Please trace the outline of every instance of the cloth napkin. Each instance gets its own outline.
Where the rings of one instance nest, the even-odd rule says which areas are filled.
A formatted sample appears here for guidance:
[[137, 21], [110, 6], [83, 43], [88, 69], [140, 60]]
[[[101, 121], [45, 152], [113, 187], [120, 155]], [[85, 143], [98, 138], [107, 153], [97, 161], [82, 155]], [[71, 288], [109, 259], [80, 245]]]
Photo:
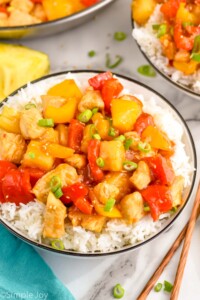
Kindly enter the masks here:
[[0, 299], [23, 299], [27, 300], [31, 299], [44, 300], [75, 300], [74, 298], [67, 288], [58, 280], [52, 271], [44, 261], [34, 249], [11, 234], [0, 224]]

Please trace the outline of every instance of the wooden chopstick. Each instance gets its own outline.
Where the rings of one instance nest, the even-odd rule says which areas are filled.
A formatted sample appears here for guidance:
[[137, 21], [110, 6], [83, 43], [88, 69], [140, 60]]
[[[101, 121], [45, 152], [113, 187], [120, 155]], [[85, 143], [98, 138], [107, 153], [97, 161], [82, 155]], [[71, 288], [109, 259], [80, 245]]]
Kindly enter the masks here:
[[182, 251], [176, 275], [173, 289], [171, 295], [171, 300], [177, 300], [178, 298], [180, 288], [186, 263], [190, 245], [191, 243], [192, 236], [196, 221], [197, 216], [198, 214], [198, 210], [200, 202], [200, 184], [199, 182], [198, 188], [193, 207], [191, 216], [189, 222], [188, 227], [186, 233], [185, 239]]
[[[188, 222], [183, 229], [175, 241], [172, 245], [170, 249], [167, 253], [163, 259], [161, 263], [156, 270], [146, 285], [143, 290], [138, 297], [137, 300], [145, 300], [158, 280], [166, 266], [167, 266], [174, 254], [181, 244], [185, 236], [189, 223], [190, 222]], [[195, 200], [199, 198], [200, 189], [200, 185], [199, 184]], [[200, 208], [199, 206], [199, 210], [197, 214], [196, 215], [196, 219], [200, 213]]]

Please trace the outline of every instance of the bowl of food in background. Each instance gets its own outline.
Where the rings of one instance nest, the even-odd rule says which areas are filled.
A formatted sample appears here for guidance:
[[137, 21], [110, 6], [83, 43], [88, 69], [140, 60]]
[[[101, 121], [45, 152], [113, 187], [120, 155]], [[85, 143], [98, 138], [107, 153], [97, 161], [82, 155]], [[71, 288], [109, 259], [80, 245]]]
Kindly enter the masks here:
[[5, 39], [14, 39], [40, 37], [50, 35], [67, 30], [79, 25], [95, 16], [98, 12], [114, 1], [115, 0], [69, 0], [65, 1], [59, 0], [43, 0], [39, 1], [29, 0], [6, 0], [0, 3], [0, 38]]
[[109, 72], [100, 73], [96, 71], [80, 70], [49, 75], [25, 86], [14, 93], [1, 104], [0, 115], [0, 222], [15, 235], [31, 244], [60, 254], [90, 257], [114, 254], [135, 249], [163, 234], [165, 230], [171, 226], [186, 207], [193, 190], [196, 173], [196, 156], [194, 144], [189, 129], [181, 116], [171, 104], [154, 90], [132, 79]]
[[186, 93], [198, 100], [200, 99], [200, 25], [200, 5], [199, 1], [180, 1], [172, 0], [162, 1], [150, 0], [146, 1], [142, 0], [133, 0], [132, 5], [132, 14], [133, 36], [141, 51], [152, 66], [166, 79]]

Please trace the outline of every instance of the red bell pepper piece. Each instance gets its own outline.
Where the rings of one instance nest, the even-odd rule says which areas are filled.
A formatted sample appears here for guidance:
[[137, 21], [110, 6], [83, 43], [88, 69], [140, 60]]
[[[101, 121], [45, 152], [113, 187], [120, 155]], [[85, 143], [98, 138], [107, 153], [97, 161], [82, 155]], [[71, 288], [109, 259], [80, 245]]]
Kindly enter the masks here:
[[103, 171], [100, 169], [96, 163], [96, 159], [99, 157], [100, 147], [100, 141], [95, 139], [93, 139], [89, 141], [88, 148], [88, 159], [91, 172], [92, 178], [93, 176], [94, 181], [100, 181], [103, 179], [104, 175]]
[[28, 172], [29, 173], [31, 186], [33, 187], [36, 183], [46, 172], [37, 168], [22, 167], [19, 169], [23, 172], [24, 170]]
[[112, 100], [118, 96], [123, 89], [123, 87], [121, 83], [120, 83], [118, 79], [112, 78], [107, 80], [106, 80], [103, 85], [101, 91], [103, 100], [105, 104], [105, 110], [108, 112], [110, 112], [110, 105]]
[[180, 3], [186, 3], [186, 0], [168, 0], [168, 1], [162, 4], [160, 9], [163, 14], [164, 14], [165, 18], [169, 20], [175, 18], [179, 7]]
[[9, 13], [6, 7], [2, 6], [0, 6], [0, 13], [4, 13], [8, 15], [9, 15]]
[[144, 159], [147, 163], [149, 166], [151, 171], [156, 179], [163, 185], [170, 185], [173, 183], [175, 176], [173, 169], [169, 161], [164, 157], [158, 154], [157, 156], [151, 157], [147, 157]]
[[182, 24], [180, 22], [176, 22], [174, 28], [174, 40], [177, 48], [179, 49], [183, 49], [188, 51], [192, 50], [194, 43], [194, 36], [185, 36], [183, 31]]
[[154, 221], [158, 220], [160, 214], [163, 213], [167, 212], [172, 209], [172, 199], [171, 194], [168, 187], [161, 185], [150, 185], [145, 189], [141, 191], [142, 196], [145, 202], [149, 205], [150, 209], [151, 215]]
[[85, 214], [91, 215], [93, 210], [93, 207], [91, 203], [85, 198], [78, 198], [74, 203], [75, 205], [79, 210]]
[[85, 125], [77, 120], [76, 119], [72, 119], [69, 126], [68, 135], [68, 147], [72, 148], [73, 149], [77, 152], [79, 152], [80, 151], [81, 143], [83, 136], [83, 132]]
[[98, 0], [81, 0], [81, 3], [86, 6], [91, 6], [97, 3], [98, 2], [100, 1]]
[[134, 126], [134, 131], [136, 131], [140, 136], [141, 134], [145, 128], [149, 126], [150, 125], [154, 126], [154, 121], [152, 116], [146, 113], [142, 113], [138, 118], [136, 121], [135, 125]]
[[0, 160], [0, 202], [2, 201], [3, 203], [4, 197], [2, 191], [2, 180], [8, 171], [12, 169], [17, 169], [16, 165], [15, 165], [12, 163], [8, 161], [4, 161]]
[[26, 204], [34, 199], [34, 197], [31, 191], [30, 175], [29, 174], [26, 170], [21, 171], [17, 169], [12, 169], [7, 172], [2, 181], [2, 191], [4, 198], [4, 202], [12, 202], [18, 205], [22, 203]]
[[90, 86], [91, 86], [96, 90], [101, 90], [102, 87], [104, 82], [109, 79], [111, 79], [113, 75], [112, 74], [111, 72], [107, 71], [108, 72], [101, 73], [93, 77], [88, 80]]

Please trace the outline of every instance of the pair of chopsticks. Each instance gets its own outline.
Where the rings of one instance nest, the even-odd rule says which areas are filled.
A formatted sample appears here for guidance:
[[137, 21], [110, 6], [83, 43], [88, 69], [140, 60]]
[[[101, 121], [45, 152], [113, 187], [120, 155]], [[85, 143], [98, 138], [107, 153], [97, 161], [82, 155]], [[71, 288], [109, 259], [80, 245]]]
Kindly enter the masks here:
[[184, 271], [186, 263], [193, 232], [195, 226], [196, 220], [200, 212], [200, 181], [199, 183], [194, 203], [192, 211], [189, 222], [185, 226], [181, 232], [164, 258], [161, 263], [148, 282], [141, 293], [136, 300], [145, 300], [158, 280], [163, 271], [168, 264], [185, 237], [185, 239], [179, 263], [177, 270], [174, 284], [170, 300], [178, 300], [179, 291], [180, 289]]

